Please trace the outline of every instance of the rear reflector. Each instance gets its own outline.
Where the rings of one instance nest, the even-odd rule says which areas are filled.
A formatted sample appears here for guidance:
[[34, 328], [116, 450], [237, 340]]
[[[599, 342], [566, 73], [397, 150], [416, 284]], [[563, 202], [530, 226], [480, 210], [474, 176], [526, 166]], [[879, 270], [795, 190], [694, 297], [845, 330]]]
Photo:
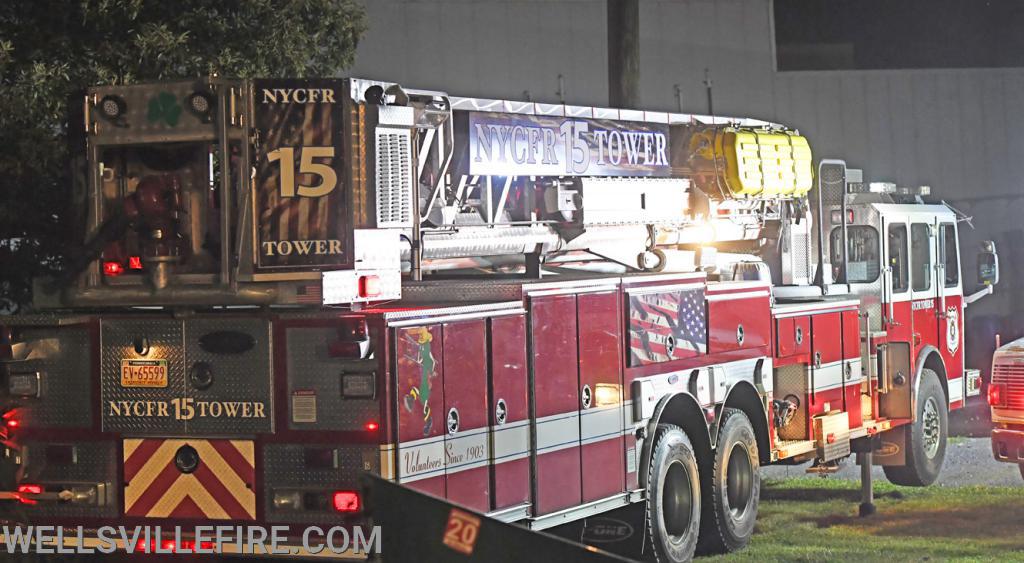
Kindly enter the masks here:
[[333, 505], [336, 512], [349, 513], [359, 512], [361, 508], [360, 498], [358, 492], [352, 491], [335, 491], [333, 494]]

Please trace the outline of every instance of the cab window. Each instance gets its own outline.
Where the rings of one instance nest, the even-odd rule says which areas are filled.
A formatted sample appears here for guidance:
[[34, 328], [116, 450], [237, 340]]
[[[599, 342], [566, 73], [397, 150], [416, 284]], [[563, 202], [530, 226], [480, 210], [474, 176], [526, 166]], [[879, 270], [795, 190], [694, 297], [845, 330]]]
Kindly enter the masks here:
[[[878, 232], [874, 227], [862, 225], [849, 225], [847, 229], [847, 273], [845, 283], [872, 283], [878, 279], [880, 271], [880, 249]], [[834, 270], [834, 279], [842, 280], [843, 257], [842, 252], [842, 227], [837, 227], [832, 230], [830, 245], [832, 252], [831, 260]]]
[[944, 263], [945, 288], [950, 288], [958, 286], [959, 282], [959, 267], [956, 230], [952, 223], [944, 223], [940, 225], [940, 238]]
[[908, 288], [908, 263], [907, 240], [907, 229], [905, 224], [894, 224], [889, 226], [888, 233], [889, 265], [892, 272], [892, 292], [899, 293], [905, 292]]
[[930, 289], [932, 284], [931, 280], [932, 264], [929, 230], [929, 224], [915, 223], [911, 227], [911, 249], [912, 283], [914, 291], [925, 291]]

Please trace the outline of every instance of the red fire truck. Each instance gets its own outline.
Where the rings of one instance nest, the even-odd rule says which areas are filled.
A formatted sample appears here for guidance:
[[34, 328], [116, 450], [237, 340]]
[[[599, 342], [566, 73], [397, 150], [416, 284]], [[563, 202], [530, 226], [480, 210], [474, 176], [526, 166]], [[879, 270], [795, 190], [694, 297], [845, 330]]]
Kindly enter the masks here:
[[[956, 214], [948, 206], [923, 204], [920, 191], [868, 180], [841, 161], [821, 160], [815, 169], [807, 139], [780, 125], [758, 120], [470, 98], [357, 79], [210, 80], [90, 88], [73, 116], [77, 220], [82, 239], [63, 279], [37, 281], [37, 315], [4, 318], [2, 358], [7, 484], [27, 521], [67, 526], [162, 524], [357, 525], [365, 521], [356, 477], [366, 470], [488, 515], [540, 530], [631, 507], [643, 510], [641, 556], [667, 562], [688, 560], [696, 550], [727, 551], [744, 547], [752, 536], [758, 508], [760, 465], [813, 462], [825, 472], [854, 451], [873, 451], [892, 482], [924, 486], [935, 480], [944, 459], [948, 413], [979, 392], [979, 372], [963, 366], [963, 308], [986, 290], [965, 297]], [[981, 254], [994, 264], [994, 246]]]

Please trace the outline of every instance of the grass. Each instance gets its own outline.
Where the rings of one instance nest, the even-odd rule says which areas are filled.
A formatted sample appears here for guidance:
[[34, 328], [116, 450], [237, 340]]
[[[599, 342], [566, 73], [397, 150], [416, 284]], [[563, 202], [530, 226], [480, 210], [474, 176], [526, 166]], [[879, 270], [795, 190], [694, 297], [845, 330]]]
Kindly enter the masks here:
[[866, 518], [858, 518], [859, 490], [857, 482], [812, 477], [763, 481], [760, 508], [756, 531], [749, 547], [731, 555], [699, 559], [702, 563], [720, 561], [887, 561], [1024, 561], [1024, 489], [1011, 487], [944, 487], [910, 488], [876, 482], [875, 490], [877, 514]]

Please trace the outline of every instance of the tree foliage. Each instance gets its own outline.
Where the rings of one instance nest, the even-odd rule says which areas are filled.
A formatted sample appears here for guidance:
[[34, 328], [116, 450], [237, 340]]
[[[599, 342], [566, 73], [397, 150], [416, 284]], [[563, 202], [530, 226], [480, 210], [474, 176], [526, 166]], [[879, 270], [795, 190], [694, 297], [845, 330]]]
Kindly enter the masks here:
[[68, 230], [70, 187], [67, 145], [67, 109], [73, 93], [87, 86], [218, 75], [235, 77], [332, 76], [352, 64], [358, 41], [367, 26], [365, 12], [358, 0], [10, 0], [0, 3], [0, 139], [0, 309], [17, 307], [29, 301], [31, 277], [50, 274], [59, 268], [76, 235]]

